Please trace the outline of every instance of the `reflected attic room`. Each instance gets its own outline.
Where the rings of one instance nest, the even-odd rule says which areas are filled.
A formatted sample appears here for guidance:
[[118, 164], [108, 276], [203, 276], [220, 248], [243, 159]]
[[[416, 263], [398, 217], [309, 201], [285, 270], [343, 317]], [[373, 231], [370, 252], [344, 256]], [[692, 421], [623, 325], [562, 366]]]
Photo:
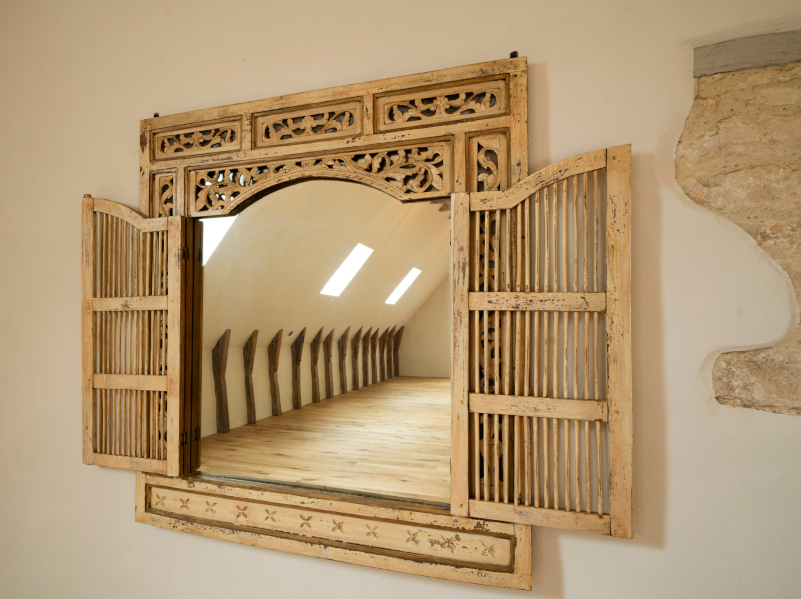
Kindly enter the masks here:
[[199, 473], [367, 497], [395, 498], [409, 502], [449, 504], [451, 323], [450, 306], [450, 215], [448, 201], [402, 202], [372, 187], [344, 181], [310, 180], [282, 188], [254, 201], [236, 215], [203, 219], [201, 439]]

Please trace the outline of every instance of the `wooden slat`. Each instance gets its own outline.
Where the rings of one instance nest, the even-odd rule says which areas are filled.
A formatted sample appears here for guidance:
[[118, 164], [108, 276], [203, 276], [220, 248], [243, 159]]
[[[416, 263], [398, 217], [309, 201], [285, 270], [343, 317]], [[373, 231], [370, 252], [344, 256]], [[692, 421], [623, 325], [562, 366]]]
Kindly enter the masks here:
[[[166, 235], [167, 250], [165, 258], [166, 268], [163, 293], [168, 294], [167, 329], [170, 333], [164, 345], [167, 380], [168, 380], [166, 426], [163, 437], [167, 449], [166, 454], [168, 466], [167, 472], [168, 476], [179, 476], [181, 472], [183, 446], [180, 441], [182, 431], [184, 406], [183, 381], [181, 374], [181, 363], [184, 350], [184, 340], [181, 333], [184, 325], [184, 313], [182, 309], [184, 294], [184, 225], [182, 217], [169, 217]], [[148, 222], [157, 219], [147, 219]]]
[[92, 377], [92, 384], [94, 389], [130, 389], [141, 390], [168, 391], [168, 376], [150, 375], [116, 374], [94, 374]]
[[612, 521], [611, 532], [613, 536], [629, 538], [633, 537], [632, 522], [632, 388], [631, 355], [631, 249], [630, 242], [631, 208], [630, 170], [631, 158], [631, 148], [627, 145], [608, 149], [607, 169], [607, 231], [606, 242], [607, 264], [607, 302], [608, 306], [606, 322], [608, 356], [607, 395], [610, 404], [609, 433], [610, 513]]
[[573, 175], [575, 175], [605, 167], [607, 150], [603, 149], [587, 153], [567, 159], [540, 170], [524, 179], [505, 192], [480, 192], [471, 194], [470, 201], [470, 211], [513, 208], [519, 203], [537, 191]]
[[115, 468], [125, 469], [158, 474], [167, 474], [167, 461], [163, 459], [144, 458], [140, 458], [128, 456], [100, 454], [96, 452], [93, 456], [92, 464], [96, 465]]
[[164, 310], [168, 309], [168, 296], [134, 296], [132, 297], [98, 298], [92, 298], [92, 311], [121, 311]]
[[533, 417], [562, 418], [593, 421], [606, 421], [608, 416], [607, 405], [606, 401], [562, 399], [505, 395], [469, 393], [469, 411], [473, 413], [526, 416]]
[[91, 195], [85, 195], [82, 204], [81, 316], [82, 360], [82, 450], [83, 463], [94, 464], [95, 424], [95, 397], [93, 379], [96, 345], [92, 299], [95, 292], [95, 267], [97, 250], [105, 248], [102, 237], [99, 241], [95, 239], [95, 230], [94, 201]]
[[168, 231], [168, 218], [145, 218], [138, 212], [118, 203], [99, 198], [94, 198], [94, 211], [111, 215], [130, 223], [140, 231], [145, 232]]
[[606, 310], [606, 293], [576, 293], [558, 292], [550, 293], [528, 292], [470, 292], [469, 297], [469, 310], [507, 310], [530, 311], [577, 311], [599, 312]]
[[610, 535], [610, 517], [584, 513], [500, 503], [470, 500], [469, 507], [471, 517], [524, 524], [588, 532], [605, 535]]
[[452, 393], [451, 470], [451, 513], [458, 516], [467, 516], [468, 512], [469, 487], [468, 390], [469, 335], [468, 308], [470, 218], [469, 213], [469, 194], [459, 193], [452, 195], [452, 333], [452, 361], [451, 384]]

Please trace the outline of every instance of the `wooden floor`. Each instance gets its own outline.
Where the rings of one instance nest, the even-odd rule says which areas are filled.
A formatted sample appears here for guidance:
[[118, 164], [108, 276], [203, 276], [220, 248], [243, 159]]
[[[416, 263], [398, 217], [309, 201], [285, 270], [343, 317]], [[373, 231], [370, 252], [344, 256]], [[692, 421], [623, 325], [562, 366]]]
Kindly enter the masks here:
[[304, 405], [302, 409], [286, 411], [282, 416], [263, 419], [254, 424], [234, 428], [227, 434], [216, 434], [201, 439], [200, 472], [299, 485], [329, 490], [353, 492], [440, 503], [450, 503], [450, 379], [400, 377], [314, 404]]

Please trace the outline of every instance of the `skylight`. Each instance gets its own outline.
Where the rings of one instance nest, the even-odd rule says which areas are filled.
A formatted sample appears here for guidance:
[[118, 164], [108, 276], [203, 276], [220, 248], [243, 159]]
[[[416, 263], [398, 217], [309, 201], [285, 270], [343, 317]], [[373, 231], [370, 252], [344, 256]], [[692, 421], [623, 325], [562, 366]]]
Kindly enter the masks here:
[[421, 272], [418, 268], [412, 268], [411, 270], [396, 288], [385, 302], [387, 304], [395, 304], [411, 285]]
[[224, 217], [201, 219], [203, 223], [203, 259], [202, 264], [206, 265], [211, 256], [225, 235], [233, 224], [237, 216]]
[[340, 295], [373, 252], [373, 250], [359, 243], [341, 265], [327, 283], [320, 293], [325, 295], [336, 296]]

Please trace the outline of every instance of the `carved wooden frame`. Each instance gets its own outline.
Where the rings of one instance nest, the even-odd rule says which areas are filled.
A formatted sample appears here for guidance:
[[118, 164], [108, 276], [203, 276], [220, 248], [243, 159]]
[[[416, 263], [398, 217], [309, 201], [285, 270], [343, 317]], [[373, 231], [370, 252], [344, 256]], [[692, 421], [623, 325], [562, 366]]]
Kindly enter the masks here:
[[[242, 543], [422, 575], [511, 588], [531, 589], [530, 526], [473, 519], [426, 507], [389, 500], [359, 500], [267, 485], [246, 485], [191, 475], [198, 462], [199, 398], [200, 270], [195, 259], [201, 243], [198, 219], [236, 213], [272, 189], [303, 178], [330, 178], [354, 181], [377, 188], [403, 202], [449, 200], [454, 192], [503, 192], [527, 176], [527, 60], [521, 57], [143, 120], [140, 127], [140, 212], [151, 217], [179, 216], [187, 219], [184, 254], [197, 264], [184, 269], [185, 288], [183, 353], [184, 408], [182, 422], [181, 479], [137, 473], [136, 521]], [[283, 525], [271, 519], [270, 511], [289, 518]], [[338, 539], [344, 528], [353, 536]], [[317, 531], [311, 523], [328, 526]]]

